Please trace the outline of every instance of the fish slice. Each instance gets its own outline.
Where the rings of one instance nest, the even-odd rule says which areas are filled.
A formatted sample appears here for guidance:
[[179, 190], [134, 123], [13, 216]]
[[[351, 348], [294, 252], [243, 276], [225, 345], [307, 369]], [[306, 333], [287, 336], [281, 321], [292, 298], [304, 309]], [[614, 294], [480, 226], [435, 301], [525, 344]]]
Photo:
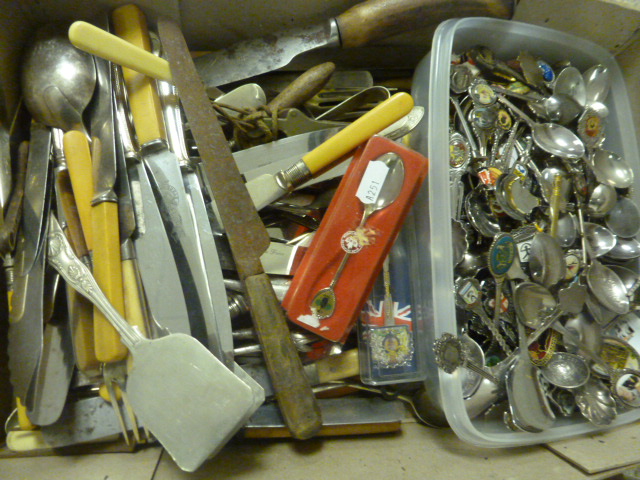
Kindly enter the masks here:
[[133, 357], [132, 367], [129, 373], [126, 388], [133, 409], [140, 420], [160, 442], [181, 469], [193, 472], [211, 455], [217, 452], [236, 431], [243, 425], [256, 408], [254, 390], [227, 368], [201, 344], [194, 338], [184, 334], [172, 334], [153, 340], [146, 339], [120, 316], [101, 291], [89, 271], [73, 253], [55, 217], [51, 215], [48, 239], [48, 260], [66, 281], [100, 308], [118, 332]]

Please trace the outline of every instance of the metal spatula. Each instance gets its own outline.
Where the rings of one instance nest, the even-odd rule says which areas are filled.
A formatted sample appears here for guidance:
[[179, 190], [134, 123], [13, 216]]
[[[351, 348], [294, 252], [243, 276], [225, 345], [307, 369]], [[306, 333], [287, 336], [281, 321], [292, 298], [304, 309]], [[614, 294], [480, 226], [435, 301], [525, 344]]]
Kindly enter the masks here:
[[210, 456], [219, 450], [226, 442], [246, 421], [256, 408], [253, 390], [225, 366], [194, 338], [184, 334], [173, 334], [153, 340], [146, 339], [120, 316], [101, 291], [89, 271], [73, 253], [55, 217], [51, 216], [48, 240], [48, 260], [69, 285], [91, 300], [105, 315], [121, 336], [123, 342], [133, 355], [133, 367], [129, 373], [126, 389], [131, 404], [140, 421], [150, 430], [172, 457], [180, 468], [186, 471], [194, 471]]

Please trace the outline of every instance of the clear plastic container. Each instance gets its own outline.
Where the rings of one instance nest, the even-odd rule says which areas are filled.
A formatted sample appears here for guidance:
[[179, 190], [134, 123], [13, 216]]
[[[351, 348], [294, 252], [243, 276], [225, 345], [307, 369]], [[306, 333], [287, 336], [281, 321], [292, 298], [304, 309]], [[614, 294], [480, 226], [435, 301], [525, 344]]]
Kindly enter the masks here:
[[[620, 70], [613, 56], [602, 47], [572, 35], [524, 23], [485, 18], [466, 18], [445, 21], [435, 31], [431, 52], [419, 64], [415, 71], [412, 94], [417, 105], [425, 106], [428, 113], [411, 136], [410, 146], [430, 158], [429, 175], [408, 220], [422, 244], [417, 254], [419, 266], [414, 266], [414, 279], [421, 293], [414, 301], [416, 311], [431, 321], [424, 340], [429, 346], [444, 333], [457, 333], [453, 283], [452, 236], [450, 219], [448, 114], [449, 108], [449, 79], [451, 52], [460, 53], [475, 45], [482, 44], [493, 50], [497, 59], [515, 58], [523, 49], [552, 63], [567, 59], [581, 71], [599, 63], [609, 68], [611, 75], [611, 91], [606, 102], [610, 112], [606, 120], [606, 139], [602, 147], [617, 153], [630, 162], [635, 174], [635, 193], [640, 191], [640, 164], [634, 127], [625, 84]], [[462, 392], [460, 369], [453, 376], [439, 370], [433, 360], [432, 348], [428, 348], [428, 378], [425, 384], [425, 394], [434, 406], [433, 423], [442, 423], [443, 417], [462, 440], [484, 447], [510, 447], [543, 443], [626, 424], [640, 419], [640, 408], [622, 413], [607, 427], [595, 426], [579, 415], [568, 418], [558, 416], [553, 427], [540, 433], [515, 432], [508, 429], [499, 417], [492, 420], [482, 418], [471, 419]]]

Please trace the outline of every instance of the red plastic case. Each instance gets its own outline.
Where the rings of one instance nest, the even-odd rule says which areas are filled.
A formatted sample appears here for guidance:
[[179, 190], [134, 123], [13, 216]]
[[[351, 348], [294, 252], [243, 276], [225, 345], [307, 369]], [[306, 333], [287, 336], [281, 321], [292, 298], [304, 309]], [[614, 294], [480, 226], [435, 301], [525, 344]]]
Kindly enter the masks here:
[[[420, 154], [388, 139], [375, 136], [358, 149], [295, 275], [283, 302], [289, 318], [293, 323], [330, 341], [344, 343], [370, 293], [390, 249], [427, 173], [428, 160]], [[369, 163], [388, 153], [398, 154], [404, 166], [404, 179], [400, 192], [395, 200], [387, 206], [371, 214], [363, 225], [359, 226], [363, 217], [365, 206], [356, 195]], [[349, 256], [334, 287], [335, 301], [333, 312], [327, 319], [316, 313], [331, 307], [331, 300], [323, 296], [324, 303], [316, 302], [312, 312], [312, 303], [317, 293], [331, 284], [345, 255]]]

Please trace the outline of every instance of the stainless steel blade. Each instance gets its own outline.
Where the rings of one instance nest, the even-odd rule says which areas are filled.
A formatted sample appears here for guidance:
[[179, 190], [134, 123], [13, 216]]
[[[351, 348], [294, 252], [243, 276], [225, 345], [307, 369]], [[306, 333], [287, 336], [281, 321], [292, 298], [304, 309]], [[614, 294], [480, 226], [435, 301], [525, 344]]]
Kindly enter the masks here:
[[275, 33], [264, 38], [252, 40], [235, 45], [228, 49], [222, 50], [201, 56], [195, 59], [196, 67], [207, 89], [274, 70], [287, 64], [297, 55], [306, 51], [321, 47], [340, 46], [338, 29], [334, 19], [322, 24], [291, 30], [281, 33]]
[[157, 81], [158, 91], [163, 107], [163, 112], [168, 141], [170, 148], [176, 156], [182, 172], [187, 202], [195, 228], [194, 233], [196, 242], [201, 248], [201, 263], [204, 267], [208, 291], [208, 299], [213, 310], [213, 315], [205, 315], [206, 327], [209, 347], [212, 352], [230, 368], [233, 360], [233, 342], [231, 330], [231, 319], [227, 303], [227, 298], [220, 260], [210, 221], [208, 216], [200, 181], [195, 171], [196, 167], [188, 155], [184, 138], [184, 130], [176, 88], [167, 82]]
[[[109, 201], [114, 201], [115, 198], [112, 193], [116, 178], [116, 166], [114, 110], [110, 62], [100, 57], [94, 57], [96, 69], [96, 92], [91, 112], [92, 157], [93, 163], [94, 201], [102, 199], [110, 194]], [[108, 18], [104, 23], [101, 27], [108, 28]]]
[[12, 296], [8, 340], [10, 378], [14, 391], [14, 395], [26, 402], [42, 349], [43, 333], [43, 308], [45, 255], [43, 246], [45, 242], [51, 190], [50, 163], [51, 129], [33, 121], [31, 128], [31, 142], [27, 167], [27, 181], [24, 195], [20, 237], [16, 249], [13, 286], [14, 292]]
[[202, 257], [202, 249], [196, 236], [196, 228], [189, 207], [181, 172], [175, 154], [168, 150], [166, 143], [160, 139], [143, 145], [141, 152], [164, 224], [179, 272], [183, 287], [183, 292], [188, 309], [192, 335], [208, 347], [206, 325], [215, 325], [215, 315], [213, 310], [205, 268]]
[[[137, 154], [138, 148], [132, 135], [130, 118], [128, 114], [126, 89], [122, 77], [122, 72], [120, 66], [113, 66], [113, 84], [116, 103], [116, 112], [118, 136], [118, 158], [120, 171], [127, 171], [129, 182], [125, 185], [119, 184], [121, 199], [129, 188], [128, 196], [133, 204], [133, 209], [121, 216], [119, 220], [127, 219], [127, 228], [122, 228], [121, 233], [134, 228], [133, 237], [140, 274], [148, 306], [152, 317], [159, 326], [173, 333], [191, 333], [187, 308], [184, 296], [176, 293], [183, 291], [180, 277], [158, 207], [155, 200], [144, 165], [140, 162]], [[126, 202], [120, 201], [121, 209], [126, 207]], [[130, 216], [131, 211], [135, 217]]]
[[158, 324], [172, 333], [178, 333], [191, 334], [188, 311], [185, 298], [182, 294], [182, 285], [179, 271], [173, 256], [173, 252], [145, 169], [142, 163], [131, 165], [128, 171], [136, 216], [137, 227], [134, 238], [134, 243], [144, 290], [151, 315]]
[[17, 267], [16, 274], [25, 274], [29, 272], [39, 251], [42, 246], [47, 224], [51, 180], [50, 173], [51, 129], [36, 122], [32, 122], [30, 134], [30, 144], [27, 168], [27, 182], [25, 188], [21, 228], [23, 237], [26, 244], [23, 262]]
[[24, 274], [17, 274], [18, 271], [24, 271], [24, 263], [28, 244], [24, 237], [20, 237], [16, 250], [13, 290], [9, 320], [8, 345], [10, 380], [13, 387], [14, 395], [22, 400], [25, 405], [34, 375], [37, 370], [43, 343], [43, 308], [44, 276], [45, 256], [42, 247], [32, 263], [28, 273]]

